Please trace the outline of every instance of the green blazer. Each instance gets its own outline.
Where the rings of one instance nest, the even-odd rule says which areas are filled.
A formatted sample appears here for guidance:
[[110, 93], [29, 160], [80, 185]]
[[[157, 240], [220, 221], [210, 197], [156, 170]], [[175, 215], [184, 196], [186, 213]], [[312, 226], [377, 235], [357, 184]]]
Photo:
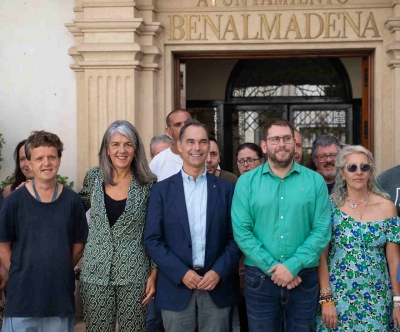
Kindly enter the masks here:
[[156, 267], [145, 250], [143, 239], [146, 211], [152, 183], [145, 186], [140, 186], [132, 175], [125, 210], [114, 225], [110, 228], [104, 201], [104, 182], [99, 167], [95, 167], [87, 172], [80, 195], [84, 203], [86, 212], [90, 207], [89, 235], [85, 248], [81, 265], [81, 281], [101, 285], [127, 285], [147, 282], [151, 269]]

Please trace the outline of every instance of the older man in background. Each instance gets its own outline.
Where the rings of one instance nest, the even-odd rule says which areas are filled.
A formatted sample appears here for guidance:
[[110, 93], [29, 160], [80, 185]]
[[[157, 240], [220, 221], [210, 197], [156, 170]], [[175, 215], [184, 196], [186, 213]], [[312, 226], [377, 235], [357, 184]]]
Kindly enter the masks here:
[[163, 134], [165, 135], [157, 135], [152, 138], [150, 144], [150, 153], [151, 159], [152, 159], [161, 152], [173, 146], [173, 142], [171, 138], [167, 135]]
[[313, 143], [312, 148], [312, 158], [316, 167], [318, 173], [322, 175], [327, 185], [329, 195], [331, 194], [335, 184], [336, 171], [335, 166], [336, 157], [341, 149], [341, 145], [339, 141], [335, 136], [331, 134], [319, 136]]
[[166, 118], [166, 132], [171, 138], [172, 136], [173, 144], [170, 148], [166, 149], [153, 158], [149, 165], [151, 170], [157, 177], [158, 181], [161, 181], [175, 174], [182, 169], [183, 162], [179, 151], [177, 147], [177, 143], [179, 139], [180, 130], [184, 125], [187, 120], [191, 118], [190, 113], [185, 110], [179, 109], [170, 112]]

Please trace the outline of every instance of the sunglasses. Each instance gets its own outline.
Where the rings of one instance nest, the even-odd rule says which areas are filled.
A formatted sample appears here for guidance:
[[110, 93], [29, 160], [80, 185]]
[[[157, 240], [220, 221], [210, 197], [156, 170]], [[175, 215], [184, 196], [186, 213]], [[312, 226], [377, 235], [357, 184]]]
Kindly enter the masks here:
[[[349, 164], [344, 166], [347, 168], [348, 172], [350, 172], [352, 173], [357, 171], [358, 165], [356, 164]], [[371, 164], [367, 164], [363, 163], [359, 165], [360, 169], [362, 172], [366, 172], [370, 171], [371, 167]]]

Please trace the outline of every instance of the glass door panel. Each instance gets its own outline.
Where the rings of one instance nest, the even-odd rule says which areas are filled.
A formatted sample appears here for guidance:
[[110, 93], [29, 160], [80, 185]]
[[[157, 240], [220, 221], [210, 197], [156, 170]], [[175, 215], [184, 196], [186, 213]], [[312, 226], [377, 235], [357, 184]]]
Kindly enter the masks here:
[[311, 152], [312, 144], [317, 137], [326, 134], [333, 134], [343, 143], [352, 144], [353, 140], [353, 122], [352, 105], [344, 104], [340, 105], [294, 105], [290, 106], [290, 120], [293, 125], [302, 135], [303, 147], [303, 165], [308, 166], [312, 165]]

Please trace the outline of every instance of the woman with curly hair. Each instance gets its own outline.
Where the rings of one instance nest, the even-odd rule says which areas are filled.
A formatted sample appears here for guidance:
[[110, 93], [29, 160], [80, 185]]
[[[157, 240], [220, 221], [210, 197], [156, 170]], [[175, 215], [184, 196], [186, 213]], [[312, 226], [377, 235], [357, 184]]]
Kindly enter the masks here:
[[370, 151], [361, 146], [346, 146], [339, 153], [336, 160], [337, 177], [331, 200], [332, 220], [332, 237], [330, 243], [321, 256], [318, 271], [320, 283], [320, 301], [321, 307], [317, 317], [317, 331], [389, 331], [400, 324], [400, 284], [396, 281], [397, 269], [400, 258], [400, 225], [395, 206], [377, 184], [374, 160]]

